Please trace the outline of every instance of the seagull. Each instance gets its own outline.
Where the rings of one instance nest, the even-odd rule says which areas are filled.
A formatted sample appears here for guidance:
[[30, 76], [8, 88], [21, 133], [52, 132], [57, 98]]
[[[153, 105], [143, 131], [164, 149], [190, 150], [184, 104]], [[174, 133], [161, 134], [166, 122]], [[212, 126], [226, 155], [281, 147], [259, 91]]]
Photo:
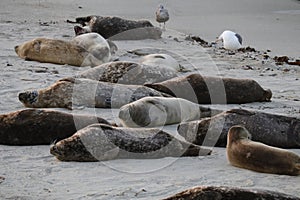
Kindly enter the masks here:
[[167, 9], [165, 9], [163, 5], [159, 5], [158, 9], [156, 11], [156, 20], [160, 25], [160, 23], [164, 23], [164, 25], [163, 29], [165, 30], [165, 22], [169, 20], [169, 14]]
[[223, 47], [228, 50], [236, 50], [242, 47], [242, 37], [238, 34], [229, 30], [226, 30], [220, 35], [216, 41], [216, 42], [221, 41], [223, 42]]

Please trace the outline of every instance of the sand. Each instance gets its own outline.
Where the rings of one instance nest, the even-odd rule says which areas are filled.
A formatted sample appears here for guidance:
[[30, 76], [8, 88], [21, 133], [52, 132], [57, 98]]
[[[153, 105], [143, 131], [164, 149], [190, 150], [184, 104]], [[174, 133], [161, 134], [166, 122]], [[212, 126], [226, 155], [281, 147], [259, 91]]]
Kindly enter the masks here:
[[[226, 77], [251, 78], [257, 81], [265, 88], [271, 89], [273, 93], [272, 102], [222, 106], [216, 105], [219, 109], [243, 108], [296, 117], [300, 116], [300, 66], [276, 65], [272, 59], [263, 59], [264, 51], [272, 50], [266, 53], [271, 57], [285, 55], [298, 59], [300, 50], [299, 25], [300, 5], [299, 1], [240, 1], [239, 5], [232, 0], [219, 2], [190, 0], [185, 2], [176, 0], [167, 2], [171, 17], [163, 34], [163, 38], [159, 40], [127, 41], [115, 41], [119, 49], [115, 57], [124, 60], [138, 60], [139, 58], [126, 52], [133, 49], [150, 47], [164, 49], [175, 55], [182, 65], [192, 72], [197, 71], [204, 75], [216, 75]], [[300, 177], [295, 177], [258, 173], [233, 167], [227, 161], [224, 148], [213, 148], [212, 156], [192, 158], [167, 158], [151, 160], [117, 160], [93, 163], [59, 162], [49, 152], [49, 146], [39, 146], [17, 147], [0, 145], [0, 199], [160, 199], [194, 186], [203, 185], [221, 185], [272, 190], [300, 196]], [[147, 19], [157, 25], [154, 19], [154, 12], [160, 1], [133, 0], [121, 1], [112, 0], [98, 1], [82, 1], [76, 0], [58, 1], [34, 0], [22, 1], [1, 0], [0, 5], [0, 39], [2, 47], [0, 51], [1, 60], [0, 91], [0, 113], [5, 113], [25, 108], [17, 99], [19, 92], [29, 89], [45, 88], [63, 77], [72, 76], [90, 67], [82, 68], [26, 61], [19, 58], [14, 51], [14, 46], [37, 37], [48, 37], [69, 40], [74, 36], [73, 25], [64, 22], [68, 19], [73, 20], [77, 17], [93, 14], [104, 15], [115, 15], [132, 19]], [[186, 34], [196, 35], [208, 41], [214, 40], [225, 29], [237, 30], [244, 38], [244, 45], [254, 47], [258, 52], [237, 53], [231, 56], [217, 47], [204, 48], [195, 42], [185, 40]], [[117, 109], [84, 109], [73, 112], [86, 113], [94, 113], [116, 123]], [[176, 125], [164, 127], [170, 132], [176, 134]], [[299, 148], [291, 150], [300, 154]], [[72, 111], [58, 109], [67, 112]]]

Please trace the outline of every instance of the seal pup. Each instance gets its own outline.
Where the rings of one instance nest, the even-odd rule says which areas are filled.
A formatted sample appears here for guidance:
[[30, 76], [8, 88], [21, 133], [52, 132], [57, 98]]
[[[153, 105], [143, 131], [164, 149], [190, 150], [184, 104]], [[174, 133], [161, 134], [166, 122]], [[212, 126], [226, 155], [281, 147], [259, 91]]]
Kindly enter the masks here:
[[167, 54], [159, 53], [160, 54], [156, 53], [157, 54], [152, 54], [146, 55], [142, 57], [140, 62], [145, 65], [151, 66], [155, 66], [163, 68], [168, 68], [172, 69], [176, 71], [181, 71], [181, 68], [179, 63], [171, 56]]
[[97, 66], [106, 62], [110, 61], [111, 56], [111, 52], [109, 43], [100, 35], [96, 33], [87, 33], [74, 37], [71, 41], [72, 44], [78, 45], [82, 47], [89, 52], [89, 55], [85, 58], [83, 63], [81, 64], [84, 66], [92, 64], [94, 64], [90, 66]]
[[187, 100], [179, 98], [155, 97], [145, 97], [143, 98], [128, 104], [121, 107], [119, 113], [119, 117], [122, 125], [129, 127], [153, 127], [174, 124], [186, 121], [190, 121], [199, 119], [202, 117], [208, 117], [221, 112], [221, 111], [212, 110], [212, 109], [198, 105]]
[[178, 133], [188, 141], [198, 145], [203, 145], [204, 141], [214, 146], [222, 147], [226, 147], [227, 141], [227, 134], [230, 128], [235, 125], [242, 125], [252, 133], [252, 139], [259, 142], [265, 143], [265, 144], [282, 148], [300, 148], [300, 119], [293, 117], [272, 114], [255, 111], [251, 111], [242, 109], [233, 109], [208, 118], [207, 118], [190, 122], [181, 123], [178, 127]]
[[[108, 17], [92, 15], [85, 17], [80, 17], [76, 18], [76, 23], [80, 23], [83, 27], [77, 26], [74, 27], [75, 33], [77, 35], [90, 32], [95, 32], [101, 35], [107, 39], [117, 39], [115, 40], [124, 39], [157, 39], [161, 37], [162, 32], [158, 28], [154, 27], [149, 21], [145, 20], [140, 20], [138, 21], [125, 19], [118, 17], [114, 17], [106, 16]], [[118, 37], [112, 37], [118, 35]]]
[[126, 104], [147, 96], [169, 96], [166, 94], [164, 94], [153, 89], [138, 85], [127, 85], [105, 82], [96, 81], [88, 79], [65, 78], [58, 81], [48, 87], [44, 89], [27, 91], [19, 93], [19, 99], [26, 107], [35, 108], [66, 108], [71, 109], [74, 107], [80, 106], [100, 108], [119, 108]]
[[198, 186], [178, 193], [170, 197], [163, 199], [166, 200], [190, 200], [211, 199], [234, 200], [265, 200], [263, 199], [272, 200], [300, 200], [300, 198], [282, 193], [267, 190], [249, 189], [232, 187], [224, 186]]
[[209, 155], [212, 151], [180, 140], [176, 138], [168, 133], [158, 129], [146, 129], [126, 128], [120, 127], [118, 128], [103, 124], [94, 124], [80, 130], [72, 136], [61, 141], [55, 144], [50, 147], [50, 153], [58, 159], [62, 161], [98, 161], [116, 159], [150, 159], [166, 157], [195, 156], [204, 156]]
[[93, 116], [83, 115], [68, 114], [68, 113], [51, 110], [39, 109], [26, 109], [0, 115], [0, 145], [49, 145], [55, 141], [59, 141], [66, 138], [71, 136], [78, 130], [89, 125], [96, 123], [101, 123], [110, 124], [105, 119], [98, 117]]
[[255, 80], [249, 79], [244, 79], [228, 78], [218, 77], [202, 76], [196, 73], [188, 75], [185, 76], [177, 77], [158, 83], [149, 84], [145, 84], [145, 86], [149, 87], [176, 97], [186, 99], [195, 103], [204, 104], [238, 104], [254, 102], [259, 102], [270, 101], [273, 93], [269, 90], [264, 90]]
[[167, 9], [166, 8], [165, 9], [163, 5], [159, 5], [158, 10], [157, 8], [155, 15], [156, 13], [156, 20], [159, 24], [160, 25], [162, 23], [164, 23], [163, 30], [165, 30], [165, 21], [166, 23], [169, 19], [169, 14]]
[[82, 72], [75, 77], [78, 78], [85, 78], [99, 81], [115, 83], [124, 84], [129, 84], [142, 85], [148, 83], [152, 83], [159, 82], [173, 78], [177, 76], [177, 72], [173, 69], [166, 66], [151, 66], [135, 62], [127, 61], [118, 61], [114, 62], [105, 63], [101, 65], [87, 70]]
[[236, 50], [241, 48], [242, 46], [242, 37], [237, 33], [233, 32], [229, 30], [225, 30], [218, 38], [215, 42], [223, 41], [223, 47], [228, 50]]
[[266, 145], [262, 143], [250, 140], [251, 136], [247, 129], [245, 127], [236, 125], [230, 128], [228, 133], [226, 151], [228, 160], [231, 165], [241, 168], [243, 168], [259, 172], [276, 174], [289, 175], [293, 175], [295, 176], [300, 175], [300, 156], [299, 156], [293, 152], [287, 150]]

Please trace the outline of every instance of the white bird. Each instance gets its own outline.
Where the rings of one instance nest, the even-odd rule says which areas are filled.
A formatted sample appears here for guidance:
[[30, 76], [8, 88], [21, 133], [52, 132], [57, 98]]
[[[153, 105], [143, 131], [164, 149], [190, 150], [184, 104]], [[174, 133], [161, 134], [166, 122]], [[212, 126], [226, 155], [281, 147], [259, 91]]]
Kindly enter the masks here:
[[159, 5], [158, 9], [156, 11], [156, 20], [160, 25], [160, 23], [164, 23], [164, 25], [163, 29], [165, 29], [165, 22], [169, 20], [169, 14], [167, 9], [165, 9], [163, 5]]
[[229, 30], [227, 30], [223, 32], [216, 41], [216, 42], [221, 41], [223, 42], [223, 47], [228, 50], [236, 50], [242, 47], [242, 37], [238, 34]]

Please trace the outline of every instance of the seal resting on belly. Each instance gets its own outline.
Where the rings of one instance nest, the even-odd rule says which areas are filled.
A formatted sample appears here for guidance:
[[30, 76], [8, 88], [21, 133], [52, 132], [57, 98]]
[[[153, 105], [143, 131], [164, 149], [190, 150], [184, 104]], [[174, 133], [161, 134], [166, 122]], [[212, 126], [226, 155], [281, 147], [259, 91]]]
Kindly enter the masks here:
[[60, 80], [56, 82], [52, 85], [47, 88], [43, 89], [26, 91], [19, 93], [19, 99], [26, 107], [35, 108], [65, 108], [72, 109], [72, 107], [80, 106], [102, 108], [118, 108], [126, 104], [147, 96], [169, 96], [152, 89], [144, 86], [138, 85], [127, 85], [105, 82], [96, 81], [88, 79], [65, 78]]
[[73, 114], [51, 110], [37, 109], [26, 109], [0, 115], [0, 144], [5, 145], [48, 145], [52, 143], [66, 138], [71, 136], [78, 130], [91, 124], [97, 123], [101, 123], [110, 124], [106, 120], [99, 117], [93, 116]]
[[80, 130], [72, 136], [61, 141], [51, 146], [50, 153], [58, 159], [62, 161], [97, 161], [126, 158], [127, 159], [150, 159], [166, 157], [195, 156], [203, 156], [210, 155], [211, 150], [179, 140], [168, 133], [158, 129], [148, 129], [142, 128], [138, 129], [134, 128], [113, 127], [105, 124], [94, 124]]
[[250, 139], [251, 135], [245, 127], [237, 125], [230, 128], [228, 133], [227, 140], [227, 145], [226, 149], [228, 161], [234, 166], [251, 170], [259, 172], [276, 174], [287, 175], [293, 175], [295, 176], [300, 175], [300, 156], [295, 153], [291, 151], [287, 150], [266, 145], [262, 143], [253, 141]]
[[208, 146], [214, 145], [220, 147], [226, 147], [227, 141], [227, 134], [230, 128], [235, 125], [242, 125], [252, 133], [252, 139], [269, 145], [284, 148], [300, 148], [300, 120], [294, 117], [285, 116], [241, 109], [231, 109], [233, 110], [226, 111], [212, 117], [190, 122], [181, 123], [178, 127], [178, 133], [183, 136], [186, 140], [199, 145], [204, 145], [203, 142], [207, 143]]
[[176, 77], [159, 83], [145, 84], [145, 86], [152, 88], [157, 90], [171, 95], [175, 97], [182, 98], [186, 99], [195, 103], [204, 104], [238, 104], [254, 102], [259, 102], [270, 101], [272, 94], [270, 90], [264, 90], [256, 81], [249, 79], [241, 79], [231, 78], [215, 77], [203, 76], [199, 74], [192, 74], [180, 77]]

